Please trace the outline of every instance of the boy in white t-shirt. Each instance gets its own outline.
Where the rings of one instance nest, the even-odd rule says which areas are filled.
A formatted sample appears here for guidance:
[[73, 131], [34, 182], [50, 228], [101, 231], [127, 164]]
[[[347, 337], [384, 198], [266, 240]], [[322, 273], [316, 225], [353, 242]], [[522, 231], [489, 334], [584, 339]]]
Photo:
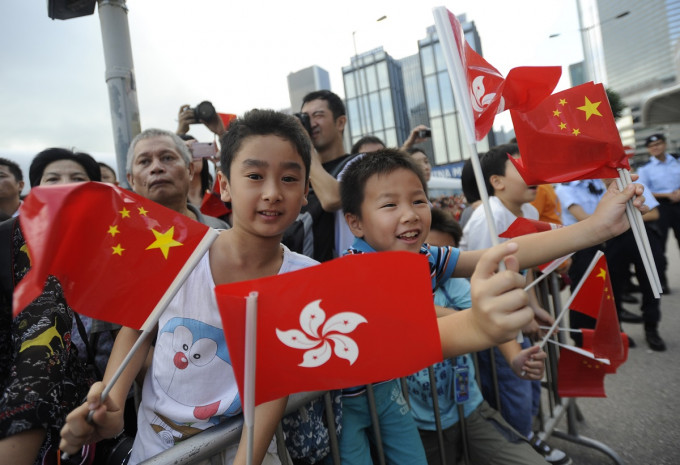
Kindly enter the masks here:
[[[259, 278], [296, 270], [317, 264], [314, 260], [290, 251], [280, 243], [284, 231], [296, 218], [306, 200], [309, 187], [310, 145], [304, 130], [294, 117], [268, 110], [253, 110], [231, 124], [222, 141], [221, 160], [222, 172], [218, 173], [223, 201], [232, 202], [233, 226], [220, 234], [173, 299], [159, 322], [152, 364], [145, 377], [138, 417], [138, 430], [130, 461], [132, 465], [149, 458], [241, 411], [241, 406], [214, 292], [215, 285]], [[139, 331], [123, 327], [115, 343], [103, 382], [95, 384], [90, 390], [87, 403], [72, 412], [62, 432], [61, 450], [73, 453], [83, 444], [114, 436], [123, 429], [122, 406], [130, 386], [144, 364], [151, 344], [150, 340], [139, 350], [102, 405], [99, 400], [103, 388], [139, 336]], [[253, 463], [279, 463], [270, 447], [275, 430], [283, 414], [287, 401], [286, 397], [256, 406]], [[243, 433], [238, 448], [227, 449], [223, 454], [223, 462], [245, 464], [247, 433]], [[90, 410], [95, 411], [91, 426], [85, 420]]]

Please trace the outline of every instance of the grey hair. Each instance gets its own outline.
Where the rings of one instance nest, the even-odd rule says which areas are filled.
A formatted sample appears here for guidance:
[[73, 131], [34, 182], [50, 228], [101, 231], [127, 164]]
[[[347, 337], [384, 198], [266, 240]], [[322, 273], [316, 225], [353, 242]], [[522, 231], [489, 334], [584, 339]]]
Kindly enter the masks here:
[[185, 143], [178, 135], [170, 131], [155, 128], [151, 128], [143, 131], [132, 140], [128, 149], [126, 164], [126, 172], [131, 174], [135, 147], [139, 141], [155, 137], [160, 137], [165, 136], [171, 138], [177, 150], [184, 160], [188, 167], [192, 161], [192, 156], [187, 145]]

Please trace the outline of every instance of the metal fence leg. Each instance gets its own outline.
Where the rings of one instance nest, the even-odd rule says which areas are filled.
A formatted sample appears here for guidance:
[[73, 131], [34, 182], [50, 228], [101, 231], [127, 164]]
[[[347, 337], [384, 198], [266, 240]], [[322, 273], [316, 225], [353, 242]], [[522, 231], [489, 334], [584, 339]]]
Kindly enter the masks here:
[[446, 456], [444, 448], [444, 441], [441, 420], [436, 382], [433, 365], [428, 367], [428, 372], [430, 383], [431, 392], [433, 399], [433, 407], [440, 455], [441, 463], [446, 464]]
[[330, 391], [324, 394], [325, 410], [327, 422], [327, 426], [329, 433], [329, 439], [332, 459], [334, 465], [341, 465], [339, 450], [339, 446], [336, 427], [335, 424], [335, 417], [332, 406], [332, 400]]
[[[457, 404], [457, 406], [459, 417], [459, 425], [461, 433], [461, 442], [463, 451], [462, 453], [463, 461], [465, 465], [470, 465], [469, 447], [467, 431], [466, 430], [466, 422], [464, 414], [464, 408], [461, 404]], [[443, 465], [446, 462], [442, 462]]]

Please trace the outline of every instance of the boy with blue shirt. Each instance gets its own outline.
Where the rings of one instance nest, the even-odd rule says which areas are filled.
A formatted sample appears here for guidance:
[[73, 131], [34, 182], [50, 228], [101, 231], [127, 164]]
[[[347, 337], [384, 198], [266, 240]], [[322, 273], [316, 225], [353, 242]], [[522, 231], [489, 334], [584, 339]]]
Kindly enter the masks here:
[[[347, 223], [356, 239], [348, 253], [361, 253], [387, 251], [408, 251], [428, 256], [433, 276], [445, 279], [453, 266], [453, 276], [464, 277], [471, 276], [471, 311], [453, 313], [438, 319], [443, 352], [446, 357], [484, 349], [509, 340], [516, 336], [517, 331], [533, 319], [533, 311], [527, 306], [528, 298], [523, 288], [524, 278], [517, 272], [520, 267], [536, 266], [619, 234], [629, 227], [625, 214], [625, 203], [635, 195], [642, 195], [642, 187], [633, 185], [620, 192], [614, 188], [591, 218], [574, 226], [517, 238], [509, 242], [487, 250], [461, 252], [454, 248], [433, 248], [424, 243], [430, 228], [431, 216], [423, 173], [406, 154], [392, 149], [385, 149], [355, 162], [346, 169], [340, 186], [342, 205]], [[371, 463], [365, 439], [360, 449], [348, 449], [357, 461], [347, 462], [355, 464]], [[387, 460], [395, 463], [422, 463], [422, 458], [415, 462], [403, 459], [397, 454]], [[506, 271], [493, 273], [501, 259], [505, 260]], [[633, 205], [642, 209], [644, 198], [636, 198]], [[368, 432], [361, 426], [356, 429], [358, 437]], [[383, 432], [384, 443], [390, 441]], [[405, 414], [399, 418], [407, 423]], [[343, 443], [341, 438], [341, 456], [343, 452]]]

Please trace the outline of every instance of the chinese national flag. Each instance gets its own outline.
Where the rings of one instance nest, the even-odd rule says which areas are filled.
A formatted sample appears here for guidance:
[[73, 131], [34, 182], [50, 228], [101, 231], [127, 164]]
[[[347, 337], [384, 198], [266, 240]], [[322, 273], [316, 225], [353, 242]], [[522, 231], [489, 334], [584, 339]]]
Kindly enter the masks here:
[[222, 121], [224, 128], [228, 130], [229, 126], [233, 120], [237, 118], [237, 115], [233, 114], [224, 113], [220, 113], [218, 112], [217, 114]]
[[380, 252], [345, 256], [310, 268], [261, 279], [218, 286], [215, 290], [236, 379], [243, 399], [245, 328], [245, 298], [253, 291], [258, 292], [257, 317], [255, 405], [297, 392], [345, 388], [405, 376], [442, 360], [442, 350], [433, 303], [429, 267], [424, 256], [408, 252]]
[[[623, 350], [623, 356], [616, 358], [603, 357], [609, 359], [611, 363], [609, 366], [605, 366], [605, 369], [608, 374], [616, 372], [619, 366], [623, 364], [627, 359], [628, 355], [629, 344], [627, 334], [620, 332]], [[581, 328], [580, 330], [582, 334], [582, 348], [587, 351], [594, 352], [594, 347], [596, 335], [596, 330], [591, 329]]]
[[590, 82], [549, 96], [533, 109], [526, 112], [511, 110], [511, 114], [520, 152], [520, 158], [510, 158], [528, 185], [565, 182], [584, 179], [603, 178], [618, 178], [617, 168], [629, 169], [628, 161], [603, 85]]
[[566, 347], [561, 347], [558, 368], [558, 394], [562, 397], [606, 397], [604, 386], [604, 377], [610, 371], [610, 367], [592, 358], [572, 350]]
[[[499, 237], [504, 238], [514, 238], [524, 235], [546, 231], [563, 227], [562, 225], [553, 223], [530, 219], [522, 217], [517, 217], [504, 233], [499, 234]], [[537, 267], [544, 273], [550, 273], [555, 270], [570, 257], [574, 254], [572, 253], [565, 256], [540, 265]]]
[[508, 228], [508, 229], [498, 236], [502, 238], [513, 238], [529, 234], [552, 230], [553, 229], [561, 228], [563, 226], [558, 224], [536, 220], [521, 217], [517, 217], [513, 222]]
[[592, 344], [593, 352], [597, 358], [608, 358], [613, 362], [623, 362], [626, 358], [617, 312], [607, 268], [605, 268], [607, 275], [602, 297], [600, 309], [597, 319]]
[[14, 290], [13, 311], [15, 316], [41, 293], [48, 275], [53, 275], [60, 281], [69, 305], [77, 312], [94, 318], [140, 329], [173, 284], [179, 285], [175, 280], [192, 270], [192, 263], [204, 253], [217, 234], [210, 228], [124, 189], [104, 183], [89, 182], [73, 184], [33, 188], [21, 207], [20, 226], [27, 243], [32, 268]]
[[529, 110], [551, 94], [558, 82], [561, 75], [561, 70], [560, 66], [546, 67], [520, 67], [511, 69], [506, 78], [475, 51], [466, 40], [462, 26], [453, 13], [442, 7], [437, 7], [434, 12], [436, 21], [439, 9], [446, 12], [450, 25], [450, 30], [437, 31], [441, 34], [451, 34], [457, 50], [444, 50], [444, 53], [450, 53], [457, 54], [466, 76], [468, 90], [472, 108], [475, 130], [475, 136], [477, 140], [483, 139], [491, 128], [496, 114], [508, 109]]
[[218, 180], [215, 180], [213, 190], [204, 194], [201, 205], [200, 210], [203, 214], [215, 217], [220, 217], [229, 214], [231, 211], [221, 199], [220, 192], [220, 188]]
[[605, 287], [611, 289], [609, 282], [607, 265], [605, 256], [600, 251], [594, 258], [594, 263], [589, 268], [590, 272], [585, 275], [582, 279], [582, 283], [568, 308], [590, 316], [597, 319], [602, 306]]

